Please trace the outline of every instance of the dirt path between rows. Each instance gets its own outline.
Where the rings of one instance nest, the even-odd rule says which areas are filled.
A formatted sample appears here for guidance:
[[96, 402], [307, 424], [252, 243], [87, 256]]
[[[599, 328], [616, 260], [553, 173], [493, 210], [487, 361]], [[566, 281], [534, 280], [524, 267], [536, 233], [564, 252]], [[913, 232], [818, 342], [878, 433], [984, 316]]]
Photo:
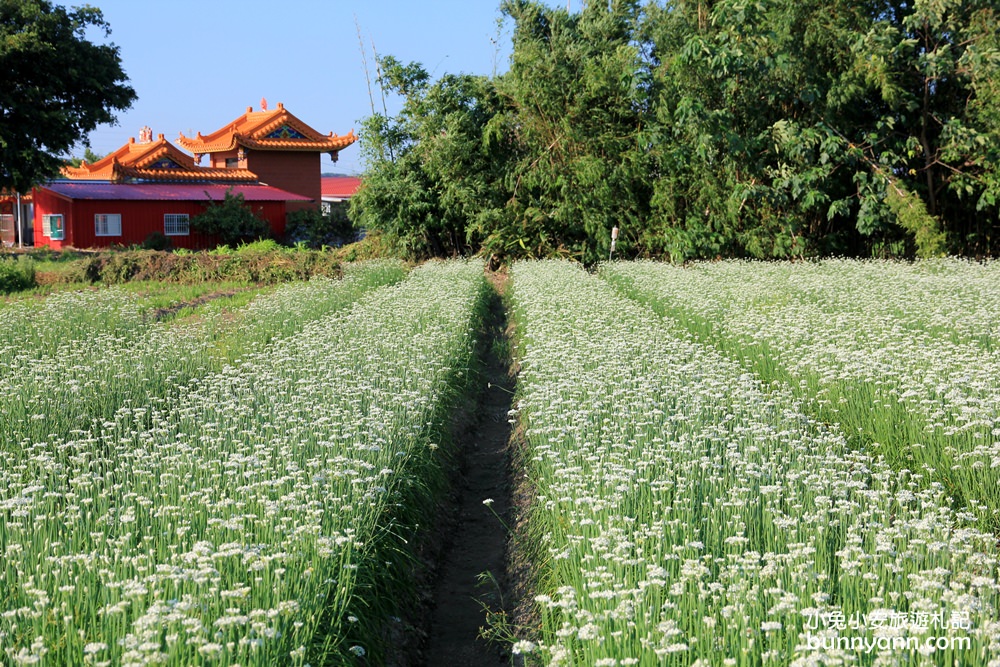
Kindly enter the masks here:
[[[487, 625], [485, 606], [497, 612], [513, 602], [502, 598], [509, 587], [506, 573], [507, 525], [511, 525], [508, 443], [511, 433], [508, 417], [513, 395], [514, 382], [502, 353], [507, 318], [498, 294], [492, 301], [485, 329], [483, 376], [480, 380], [483, 390], [470, 423], [458, 436], [458, 466], [452, 515], [444, 517], [443, 543], [432, 591], [420, 664], [461, 667], [497, 667], [511, 664], [499, 647], [488, 643], [480, 637], [480, 629]], [[492, 500], [488, 507], [483, 500]]]
[[245, 292], [260, 289], [256, 286], [250, 286], [245, 288], [224, 290], [210, 293], [185, 301], [178, 302], [172, 306], [159, 308], [152, 310], [149, 316], [153, 320], [158, 322], [172, 317], [182, 310], [189, 307], [194, 308], [219, 299], [232, 297], [241, 292]]

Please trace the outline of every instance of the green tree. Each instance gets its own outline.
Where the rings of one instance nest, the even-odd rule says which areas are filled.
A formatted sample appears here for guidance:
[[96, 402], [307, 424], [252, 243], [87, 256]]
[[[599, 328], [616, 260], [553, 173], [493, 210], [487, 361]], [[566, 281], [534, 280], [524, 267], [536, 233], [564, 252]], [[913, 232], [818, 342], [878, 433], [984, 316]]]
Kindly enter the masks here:
[[[894, 2], [876, 19], [860, 45], [867, 57], [855, 63], [855, 72], [869, 94], [878, 93], [882, 114], [877, 123], [886, 130], [865, 135], [854, 142], [864, 147], [871, 162], [882, 168], [886, 188], [898, 181], [903, 189], [919, 196], [926, 210], [923, 221], [913, 229], [928, 230], [914, 238], [918, 252], [933, 254], [939, 228], [952, 251], [972, 253], [997, 252], [997, 202], [999, 168], [997, 142], [1000, 137], [1000, 110], [996, 105], [996, 91], [1000, 81], [1000, 4], [993, 0], [946, 1], [918, 0], [912, 3]], [[895, 210], [900, 210], [891, 195], [885, 201]]]
[[380, 84], [385, 92], [402, 98], [402, 110], [394, 118], [375, 113], [362, 124], [361, 142], [368, 168], [363, 184], [351, 202], [351, 217], [359, 227], [379, 231], [405, 255], [415, 258], [475, 253], [483, 244], [483, 230], [492, 228], [488, 221], [499, 217], [506, 200], [504, 180], [511, 155], [503, 134], [494, 127], [503, 106], [492, 81], [485, 76], [447, 75], [434, 83], [419, 63], [404, 65], [390, 55], [380, 59]]
[[643, 244], [655, 254], [665, 253], [676, 259], [723, 256], [789, 257], [820, 252], [857, 252], [859, 237], [848, 209], [856, 189], [841, 163], [831, 166], [845, 149], [840, 139], [821, 129], [830, 112], [828, 94], [838, 75], [852, 60], [848, 39], [870, 22], [865, 5], [853, 2], [719, 0], [715, 2], [687, 2], [650, 7], [645, 25], [652, 47], [658, 140], [652, 149], [656, 163], [652, 215]]
[[966, 2], [863, 2], [800, 0], [720, 0], [650, 6], [647, 27], [651, 36], [658, 94], [657, 121], [662, 139], [654, 148], [657, 163], [653, 215], [646, 244], [679, 258], [739, 254], [769, 257], [835, 252], [853, 254], [905, 244], [909, 253], [995, 252], [997, 175], [997, 3], [993, 0]]
[[484, 230], [487, 243], [512, 256], [568, 255], [589, 262], [608, 257], [612, 227], [621, 228], [619, 247], [623, 253], [635, 252], [634, 241], [640, 234], [649, 212], [649, 70], [642, 56], [641, 11], [638, 1], [585, 2], [582, 11], [574, 14], [529, 0], [506, 0], [500, 8], [514, 23], [511, 69], [497, 80], [498, 91], [510, 109], [503, 124], [509, 130], [516, 159], [506, 181], [511, 192], [504, 212], [492, 229]]
[[69, 160], [69, 164], [75, 167], [80, 167], [83, 162], [90, 164], [96, 163], [104, 157], [96, 153], [88, 146], [85, 147], [83, 158], [78, 158], [74, 157]]
[[246, 204], [242, 194], [233, 192], [230, 187], [222, 201], [211, 200], [205, 211], [191, 219], [191, 227], [200, 232], [217, 236], [222, 244], [233, 246], [243, 242], [255, 241], [266, 236], [269, 230], [268, 222], [253, 212]]
[[44, 0], [4, 0], [0, 5], [0, 71], [4, 71], [4, 81], [0, 89], [0, 186], [24, 192], [40, 181], [55, 175], [64, 163], [63, 155], [99, 125], [116, 121], [114, 111], [128, 109], [137, 97], [122, 68], [118, 49], [115, 45], [96, 44], [85, 38], [88, 27], [103, 29], [106, 37], [111, 32], [99, 9], [87, 6], [68, 10]]
[[398, 116], [373, 115], [364, 126], [371, 172], [356, 202], [365, 226], [383, 230], [411, 255], [423, 256], [480, 250], [497, 257], [573, 256], [589, 263], [607, 256], [611, 227], [619, 226], [621, 254], [671, 257], [675, 260], [724, 256], [775, 258], [830, 254], [930, 256], [948, 252], [983, 255], [1000, 253], [1000, 1], [992, 0], [672, 0], [586, 2], [577, 14], [532, 0], [504, 0], [500, 9], [514, 24], [511, 70], [496, 78], [446, 76], [434, 84], [419, 65], [380, 60], [382, 86], [405, 99]]
[[621, 249], [627, 251], [648, 209], [647, 138], [641, 133], [648, 100], [639, 48], [634, 44], [640, 14], [638, 2], [614, 1], [609, 8], [605, 3], [588, 3], [580, 16], [527, 1], [504, 2], [501, 9], [514, 20], [514, 59], [509, 73], [491, 80], [484, 77], [448, 75], [433, 83], [420, 65], [403, 65], [391, 57], [380, 60], [381, 85], [404, 99], [401, 112], [393, 119], [376, 113], [363, 126], [362, 143], [369, 166], [364, 185], [351, 204], [357, 223], [367, 228], [381, 230], [411, 256], [429, 256], [480, 251], [495, 258], [565, 255], [591, 262], [607, 255], [612, 226], [622, 228]]

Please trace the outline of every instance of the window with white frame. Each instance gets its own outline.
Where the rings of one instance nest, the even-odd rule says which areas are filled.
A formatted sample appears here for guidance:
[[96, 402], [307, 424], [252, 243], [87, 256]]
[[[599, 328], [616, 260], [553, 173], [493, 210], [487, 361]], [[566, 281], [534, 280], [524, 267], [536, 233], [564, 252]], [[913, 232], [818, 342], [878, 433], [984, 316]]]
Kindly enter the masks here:
[[55, 215], [43, 215], [43, 235], [55, 240], [60, 240], [64, 239], [64, 217], [60, 214]]
[[121, 236], [121, 214], [95, 214], [95, 236]]
[[164, 214], [164, 234], [168, 236], [174, 236], [189, 235], [190, 231], [189, 218], [189, 214]]

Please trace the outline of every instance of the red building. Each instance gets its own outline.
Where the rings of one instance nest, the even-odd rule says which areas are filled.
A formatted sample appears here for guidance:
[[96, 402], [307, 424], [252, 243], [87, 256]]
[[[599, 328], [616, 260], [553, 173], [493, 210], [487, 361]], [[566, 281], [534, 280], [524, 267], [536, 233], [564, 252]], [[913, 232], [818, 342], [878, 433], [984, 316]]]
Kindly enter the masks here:
[[279, 103], [274, 111], [266, 111], [266, 102], [262, 100], [262, 110], [255, 112], [250, 106], [243, 115], [221, 129], [207, 136], [198, 133], [193, 139], [181, 135], [176, 142], [183, 148], [194, 153], [196, 163], [206, 154], [210, 157], [212, 169], [245, 169], [255, 174], [262, 182], [305, 196], [309, 202], [289, 206], [289, 210], [320, 207], [322, 193], [321, 182], [320, 153], [328, 153], [335, 162], [340, 151], [358, 140], [353, 131], [343, 137], [335, 134], [322, 135], [289, 112]]
[[189, 222], [213, 201], [222, 201], [228, 191], [242, 195], [247, 206], [260, 217], [268, 221], [273, 234], [280, 237], [285, 232], [286, 205], [303, 201], [302, 196], [261, 184], [162, 183], [116, 183], [85, 181], [63, 181], [50, 183], [34, 192], [35, 216], [34, 238], [36, 245], [47, 245], [55, 249], [66, 247], [86, 248], [114, 245], [139, 245], [156, 232], [169, 237], [173, 247], [201, 249], [218, 245], [217, 239], [192, 230]]
[[0, 245], [8, 247], [32, 245], [32, 194], [20, 195], [12, 191], [0, 190]]
[[351, 198], [355, 195], [361, 184], [361, 178], [352, 176], [325, 176], [321, 177], [321, 209], [324, 214], [330, 214], [336, 207], [346, 211]]
[[[154, 142], [150, 129], [143, 128], [138, 143], [134, 140], [96, 162], [63, 169], [64, 181], [55, 181], [34, 190], [34, 242], [57, 248], [140, 244], [155, 232], [168, 236], [175, 247], [200, 248], [215, 246], [215, 239], [198, 234], [190, 228], [190, 220], [214, 201], [222, 201], [227, 191], [241, 195], [248, 206], [269, 222], [272, 234], [279, 238], [285, 231], [287, 211], [321, 206], [320, 154], [326, 152], [336, 160], [339, 151], [358, 140], [353, 131], [345, 136], [321, 135], [279, 105], [275, 111], [267, 111], [263, 100], [261, 112], [248, 108], [246, 114], [211, 135], [177, 139], [180, 145], [196, 154], [192, 157], [160, 136]], [[204, 154], [210, 155], [211, 166], [198, 165]]]

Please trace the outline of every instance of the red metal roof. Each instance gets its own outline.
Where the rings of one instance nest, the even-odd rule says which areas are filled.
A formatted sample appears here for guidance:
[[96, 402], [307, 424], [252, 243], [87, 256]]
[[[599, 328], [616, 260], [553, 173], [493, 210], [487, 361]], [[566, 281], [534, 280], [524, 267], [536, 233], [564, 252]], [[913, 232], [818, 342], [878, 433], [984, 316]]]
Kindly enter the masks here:
[[362, 178], [350, 176], [323, 176], [321, 179], [321, 190], [323, 198], [340, 199], [349, 199], [354, 195], [360, 186]]
[[220, 201], [224, 199], [227, 191], [242, 195], [245, 201], [309, 201], [309, 198], [266, 185], [225, 184], [163, 183], [147, 183], [139, 184], [84, 181], [61, 181], [48, 183], [44, 187], [60, 196], [70, 199], [99, 200], [140, 200], [205, 201], [209, 199]]

